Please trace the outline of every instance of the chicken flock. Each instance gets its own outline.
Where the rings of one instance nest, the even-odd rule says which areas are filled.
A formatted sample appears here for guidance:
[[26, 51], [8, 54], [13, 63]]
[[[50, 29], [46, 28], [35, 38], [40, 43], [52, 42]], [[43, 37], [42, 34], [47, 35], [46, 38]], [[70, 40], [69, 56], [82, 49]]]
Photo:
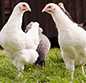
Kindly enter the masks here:
[[[13, 63], [19, 71], [24, 70], [24, 65], [27, 64], [33, 64], [40, 65], [42, 66], [49, 51], [51, 44], [47, 36], [42, 33], [43, 31], [38, 22], [30, 22], [26, 27], [26, 29], [24, 33], [21, 28], [22, 23], [22, 19], [24, 12], [29, 11], [31, 11], [31, 9], [29, 5], [25, 2], [20, 2], [15, 6], [13, 11], [7, 22], [2, 29], [0, 33], [0, 44], [8, 54], [9, 56], [9, 58], [11, 58]], [[66, 66], [66, 68], [70, 70], [71, 72], [71, 83], [72, 83], [74, 75], [75, 67], [77, 65], [81, 65], [82, 69], [83, 75], [85, 75], [84, 68], [85, 63], [86, 65], [86, 31], [76, 23], [72, 20], [72, 18], [68, 12], [66, 10], [63, 4], [64, 3], [59, 3], [58, 5], [54, 3], [49, 3], [43, 8], [42, 12], [45, 12], [51, 15], [56, 25], [56, 27], [58, 30], [58, 39], [60, 47], [62, 57]]]

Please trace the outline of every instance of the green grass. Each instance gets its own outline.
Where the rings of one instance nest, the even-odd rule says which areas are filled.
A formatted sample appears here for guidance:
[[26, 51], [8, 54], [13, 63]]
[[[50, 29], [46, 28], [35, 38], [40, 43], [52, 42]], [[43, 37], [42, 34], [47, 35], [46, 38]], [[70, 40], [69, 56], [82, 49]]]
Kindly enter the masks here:
[[[45, 67], [41, 68], [42, 67], [38, 67], [34, 65], [27, 65], [25, 66], [25, 70], [23, 71], [19, 77], [18, 78], [18, 73], [15, 67], [12, 63], [10, 59], [5, 55], [7, 55], [4, 51], [0, 51], [0, 83], [69, 83], [70, 79], [70, 73], [65, 67], [65, 65], [61, 57], [59, 49], [55, 48], [53, 49], [51, 49], [46, 59], [46, 63]], [[79, 67], [77, 67], [75, 72], [74, 79], [74, 83], [82, 83], [83, 80], [83, 83], [86, 83], [86, 78], [82, 75], [81, 70], [81, 68]]]

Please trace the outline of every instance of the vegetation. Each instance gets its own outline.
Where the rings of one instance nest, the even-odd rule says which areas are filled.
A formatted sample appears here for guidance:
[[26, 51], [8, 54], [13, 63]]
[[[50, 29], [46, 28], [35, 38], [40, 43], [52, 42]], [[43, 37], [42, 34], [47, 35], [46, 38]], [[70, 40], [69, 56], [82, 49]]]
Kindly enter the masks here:
[[[13, 65], [10, 59], [6, 56], [8, 54], [3, 51], [0, 51], [0, 83], [69, 83], [70, 79], [70, 73], [65, 67], [65, 65], [61, 57], [59, 49], [55, 48], [54, 48], [52, 49], [51, 49], [47, 57], [46, 58], [46, 62], [45, 67], [41, 67], [43, 68], [33, 65], [27, 65], [26, 64], [25, 69], [19, 76], [17, 70]], [[82, 67], [77, 67], [75, 72], [74, 83], [86, 83], [86, 78], [82, 75], [81, 68]]]

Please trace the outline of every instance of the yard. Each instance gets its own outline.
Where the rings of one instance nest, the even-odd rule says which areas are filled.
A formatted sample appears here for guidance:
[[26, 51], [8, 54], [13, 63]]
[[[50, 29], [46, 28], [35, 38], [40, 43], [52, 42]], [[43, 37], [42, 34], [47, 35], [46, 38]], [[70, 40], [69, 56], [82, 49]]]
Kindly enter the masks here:
[[[44, 68], [43, 66], [43, 68], [32, 65], [27, 65], [25, 66], [25, 70], [23, 71], [19, 77], [18, 78], [18, 73], [16, 69], [12, 64], [10, 59], [6, 56], [4, 55], [8, 55], [3, 51], [0, 51], [0, 83], [69, 83], [70, 79], [70, 72], [66, 69], [63, 61], [60, 55], [60, 53], [59, 49], [55, 48], [54, 48], [52, 49], [51, 49], [49, 53], [47, 58], [46, 59], [46, 64]], [[81, 71], [81, 67], [77, 67], [75, 72], [74, 83], [86, 83], [86, 78], [82, 75]]]

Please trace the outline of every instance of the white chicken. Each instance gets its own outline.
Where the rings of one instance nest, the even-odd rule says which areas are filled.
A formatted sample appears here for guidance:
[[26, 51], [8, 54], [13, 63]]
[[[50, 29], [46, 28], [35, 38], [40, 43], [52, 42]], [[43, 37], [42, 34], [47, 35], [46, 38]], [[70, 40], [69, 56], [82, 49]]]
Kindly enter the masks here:
[[[27, 46], [28, 44], [29, 43], [30, 43], [28, 40], [31, 40], [32, 48], [36, 50], [38, 46], [40, 40], [39, 36], [40, 38], [39, 34], [39, 30], [41, 30], [40, 26], [39, 28], [39, 23], [37, 22], [30, 22], [29, 25], [25, 26], [27, 27], [25, 28], [30, 27], [26, 34], [27, 36]], [[29, 47], [27, 47], [27, 48], [28, 48]]]
[[[36, 22], [33, 24], [32, 28], [28, 31], [28, 33], [31, 33], [30, 35], [29, 34], [28, 35], [26, 34], [22, 31], [21, 26], [22, 25], [22, 17], [25, 11], [31, 11], [30, 7], [29, 7], [29, 5], [26, 3], [25, 2], [21, 2], [19, 3], [14, 8], [13, 12], [12, 13], [6, 24], [4, 25], [3, 29], [1, 30], [1, 32], [0, 32], [0, 44], [4, 48], [4, 50], [7, 51], [10, 58], [12, 59], [13, 63], [16, 61], [16, 59], [21, 59], [19, 58], [20, 56], [21, 55], [21, 57], [23, 56], [24, 57], [24, 62], [26, 60], [27, 63], [27, 58], [32, 57], [33, 58], [33, 60], [29, 59], [28, 60], [30, 60], [30, 61], [28, 61], [28, 62], [32, 63], [35, 62], [38, 56], [38, 54], [36, 53], [36, 50], [38, 45], [37, 44], [38, 44], [38, 39], [39, 39], [38, 31], [39, 31], [39, 24]], [[15, 65], [18, 65], [18, 66], [16, 66], [18, 69], [22, 69], [22, 66], [19, 66], [19, 64], [16, 63]], [[32, 57], [34, 55], [36, 54], [37, 56], [35, 58]], [[36, 41], [37, 38], [37, 42], [35, 43], [34, 40]], [[32, 51], [30, 51], [31, 49], [33, 50], [33, 54]], [[27, 49], [27, 51], [29, 51], [29, 52], [26, 52], [26, 49]], [[34, 28], [34, 26], [37, 28]], [[25, 58], [24, 55], [26, 55]], [[34, 38], [34, 40], [32, 38]], [[26, 53], [24, 54], [24, 52]], [[19, 54], [20, 52], [21, 54]], [[32, 61], [32, 62], [30, 62], [30, 61]], [[22, 65], [22, 63], [20, 65]], [[31, 35], [32, 34], [32, 36]], [[17, 53], [17, 55], [16, 54]], [[26, 56], [28, 56], [26, 57]], [[35, 60], [33, 61], [33, 60]], [[33, 33], [33, 34], [32, 33]], [[25, 51], [24, 50], [25, 50]], [[22, 54], [22, 55], [21, 55]], [[26, 54], [27, 54], [27, 55]], [[18, 55], [19, 55], [19, 56]], [[17, 57], [17, 58], [16, 58]], [[18, 67], [19, 67], [19, 68]]]
[[[43, 29], [39, 27], [39, 37], [40, 41], [37, 48], [37, 53], [38, 51], [39, 56], [36, 62], [35, 63], [36, 65], [43, 66], [45, 63], [45, 58], [47, 55], [51, 46], [51, 44], [49, 40], [46, 35], [45, 35], [41, 32], [43, 32]], [[27, 26], [25, 30], [26, 34], [29, 34], [27, 33], [31, 28], [31, 27], [34, 22], [30, 22]]]
[[70, 82], [73, 82], [74, 73], [75, 67], [75, 65], [81, 65], [82, 67], [82, 71], [84, 75], [84, 71], [83, 67], [86, 63], [86, 31], [75, 23], [67, 16], [59, 5], [52, 3], [49, 4], [47, 4], [42, 11], [42, 12], [46, 12], [50, 14], [51, 14], [52, 17], [55, 23], [58, 30], [58, 38], [60, 47], [61, 53], [62, 56], [66, 66], [66, 68], [72, 71], [71, 78], [72, 81]]

